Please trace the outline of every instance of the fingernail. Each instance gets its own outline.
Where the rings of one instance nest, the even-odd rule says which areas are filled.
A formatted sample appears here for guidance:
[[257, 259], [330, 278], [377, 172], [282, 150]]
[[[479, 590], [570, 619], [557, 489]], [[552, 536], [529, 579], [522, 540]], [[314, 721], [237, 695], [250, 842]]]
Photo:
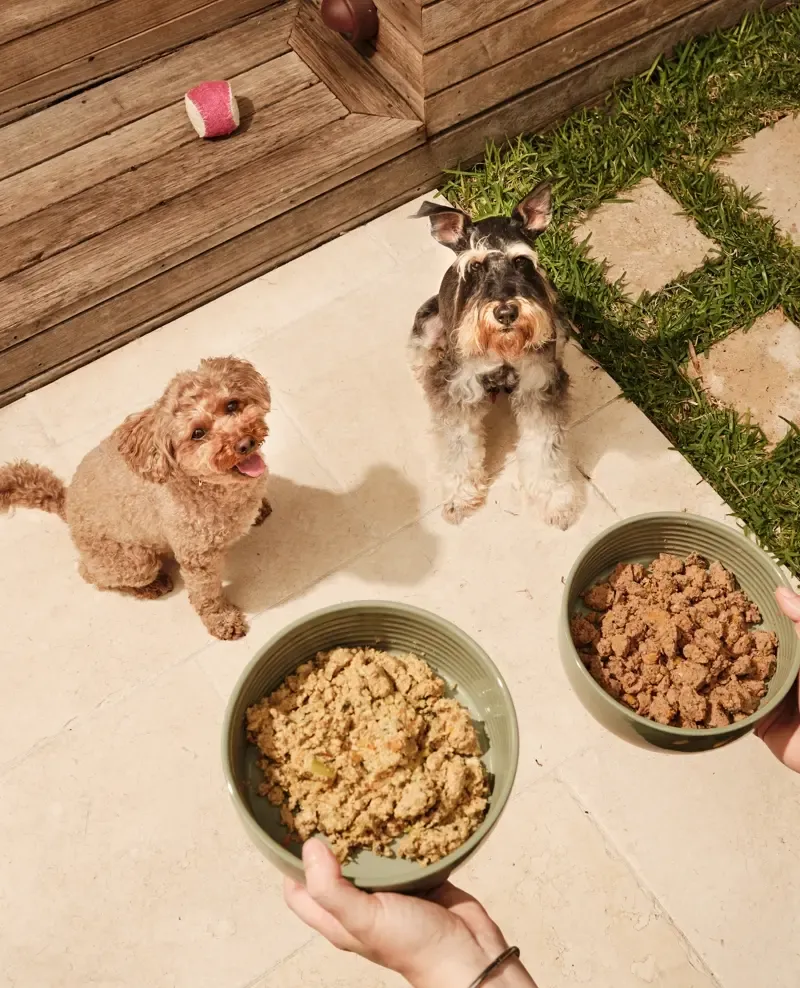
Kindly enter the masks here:
[[308, 867], [314, 867], [321, 862], [325, 854], [325, 845], [319, 840], [315, 838], [311, 838], [303, 844], [302, 855], [304, 864]]
[[794, 600], [796, 596], [794, 592], [790, 588], [783, 586], [777, 588], [776, 592], [776, 596], [788, 601]]

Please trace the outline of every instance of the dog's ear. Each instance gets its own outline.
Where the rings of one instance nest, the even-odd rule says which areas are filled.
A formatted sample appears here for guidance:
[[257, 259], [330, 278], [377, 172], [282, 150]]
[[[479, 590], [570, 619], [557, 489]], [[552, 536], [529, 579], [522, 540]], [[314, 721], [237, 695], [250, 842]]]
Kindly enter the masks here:
[[552, 189], [550, 183], [545, 181], [541, 183], [523, 199], [516, 206], [512, 213], [512, 220], [520, 224], [527, 233], [536, 237], [547, 229], [552, 219]]
[[160, 425], [160, 409], [157, 403], [144, 411], [130, 415], [116, 431], [115, 436], [117, 448], [128, 466], [138, 475], [147, 481], [162, 484], [168, 480], [173, 468], [173, 462], [168, 439]]
[[454, 208], [426, 201], [421, 206], [416, 216], [422, 218], [426, 217], [430, 219], [432, 236], [441, 244], [459, 253], [470, 248], [470, 234], [473, 225], [470, 217], [462, 211]]

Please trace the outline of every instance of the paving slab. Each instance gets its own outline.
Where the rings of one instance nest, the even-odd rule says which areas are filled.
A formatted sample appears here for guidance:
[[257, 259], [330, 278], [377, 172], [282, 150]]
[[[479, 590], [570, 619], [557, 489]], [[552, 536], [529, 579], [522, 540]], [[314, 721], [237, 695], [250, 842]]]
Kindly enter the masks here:
[[575, 232], [576, 241], [583, 242], [589, 236], [589, 253], [594, 260], [607, 262], [609, 280], [614, 281], [624, 277], [624, 289], [631, 298], [638, 298], [644, 292], [655, 294], [683, 273], [688, 273], [700, 266], [715, 253], [715, 244], [699, 231], [693, 221], [682, 212], [680, 205], [652, 179], [644, 179], [635, 187], [620, 194], [619, 199], [607, 202], [591, 213]]
[[739, 329], [698, 356], [696, 364], [690, 365], [689, 371], [713, 398], [761, 427], [769, 442], [774, 445], [782, 439], [790, 429], [789, 421], [800, 423], [800, 329], [779, 310], [773, 310], [760, 318], [747, 330]]
[[720, 162], [719, 171], [742, 188], [760, 196], [760, 204], [776, 221], [780, 229], [796, 243], [800, 245], [800, 181], [798, 175], [800, 167], [800, 116], [787, 116], [771, 127], [765, 128], [740, 144], [735, 155]]

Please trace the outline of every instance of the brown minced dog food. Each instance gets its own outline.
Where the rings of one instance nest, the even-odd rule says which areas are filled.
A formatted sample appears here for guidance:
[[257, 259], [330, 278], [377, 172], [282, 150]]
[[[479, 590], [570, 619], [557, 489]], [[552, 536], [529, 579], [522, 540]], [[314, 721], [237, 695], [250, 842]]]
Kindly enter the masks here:
[[684, 559], [663, 553], [646, 568], [637, 564], [619, 564], [606, 582], [594, 585], [582, 595], [587, 612], [571, 618], [571, 635], [589, 672], [606, 692], [641, 715], [661, 724], [691, 728], [714, 728], [742, 720], [756, 711], [776, 668], [777, 638], [773, 632], [752, 629], [762, 621], [758, 608], [737, 585], [735, 577], [718, 562], [709, 563], [696, 553]]
[[247, 710], [247, 735], [264, 756], [259, 763], [265, 777], [259, 793], [280, 809], [281, 819], [291, 833], [303, 840], [323, 833], [341, 862], [362, 847], [387, 857], [401, 857], [429, 864], [459, 848], [477, 829], [487, 812], [489, 788], [477, 735], [467, 708], [445, 695], [446, 685], [423, 660], [411, 654], [399, 655], [371, 648], [338, 648], [302, 665], [275, 692]]

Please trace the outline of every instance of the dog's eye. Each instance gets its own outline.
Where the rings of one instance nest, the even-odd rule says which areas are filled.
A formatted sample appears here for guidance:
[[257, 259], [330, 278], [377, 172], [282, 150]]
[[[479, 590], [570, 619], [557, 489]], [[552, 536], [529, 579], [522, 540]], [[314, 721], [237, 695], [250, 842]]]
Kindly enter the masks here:
[[524, 255], [517, 255], [514, 259], [513, 263], [518, 270], [525, 271], [529, 270], [531, 262], [530, 258]]
[[191, 435], [192, 440], [198, 441], [204, 438], [206, 434], [206, 430], [202, 428], [198, 428], [193, 431], [192, 436]]
[[226, 405], [226, 413], [231, 414], [235, 413], [239, 408], [239, 402], [236, 400], [230, 400]]
[[483, 268], [483, 261], [477, 259], [473, 259], [469, 264], [468, 268], [470, 273], [474, 275], [480, 272]]

